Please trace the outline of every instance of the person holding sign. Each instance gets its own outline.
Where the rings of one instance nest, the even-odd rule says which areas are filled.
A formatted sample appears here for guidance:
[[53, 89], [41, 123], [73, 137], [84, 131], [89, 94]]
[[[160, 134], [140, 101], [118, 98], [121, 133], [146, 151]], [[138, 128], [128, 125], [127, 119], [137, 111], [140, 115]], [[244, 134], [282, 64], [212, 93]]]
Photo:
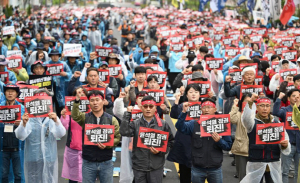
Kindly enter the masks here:
[[[135, 182], [144, 183], [162, 183], [163, 175], [163, 171], [165, 160], [165, 156], [166, 154], [172, 146], [174, 139], [172, 132], [168, 124], [160, 118], [156, 113], [156, 104], [155, 99], [151, 96], [144, 96], [141, 102], [143, 117], [130, 122], [131, 118], [131, 113], [134, 106], [128, 106], [127, 110], [124, 114], [120, 129], [121, 136], [133, 137], [132, 166], [133, 171], [135, 179]], [[141, 144], [137, 144], [141, 139], [139, 132], [141, 128], [145, 128], [149, 130], [153, 129], [158, 131], [169, 132], [168, 141], [163, 144], [167, 147], [166, 152], [159, 151], [155, 147], [159, 147], [156, 143], [163, 139], [150, 139], [150, 144], [152, 145], [147, 145], [147, 148], [137, 147], [143, 145], [145, 146], [145, 142]]]
[[[112, 162], [113, 147], [104, 145], [103, 143], [99, 142], [95, 145], [83, 145], [82, 150], [83, 165], [82, 166], [82, 182], [87, 183], [95, 183], [97, 176], [99, 175], [100, 182], [109, 183], [113, 183], [113, 160]], [[90, 91], [87, 97], [89, 98], [90, 105], [92, 112], [86, 114], [79, 111], [79, 102], [81, 95], [77, 89], [76, 97], [71, 114], [71, 116], [83, 129], [83, 133], [86, 134], [85, 128], [87, 124], [102, 125], [109, 125], [114, 127], [114, 131], [113, 146], [115, 146], [119, 144], [121, 136], [119, 132], [119, 125], [117, 119], [103, 110], [104, 100], [104, 96], [101, 91], [95, 90]]]
[[[29, 118], [29, 114], [25, 113], [22, 117], [22, 120], [15, 132], [17, 138], [25, 142], [24, 173], [25, 171], [25, 182], [36, 183], [49, 183], [58, 182], [58, 174], [57, 145], [57, 138], [62, 138], [66, 133], [65, 129], [61, 123], [55, 112], [50, 112], [52, 113], [48, 113], [48, 117], [43, 117]], [[35, 96], [40, 95], [47, 96], [48, 92], [43, 89], [34, 91]]]
[[51, 58], [51, 60], [44, 63], [45, 65], [50, 64], [63, 64], [63, 71], [62, 73], [61, 71], [59, 76], [53, 76], [53, 89], [55, 93], [55, 98], [54, 103], [57, 111], [61, 111], [64, 107], [65, 103], [64, 98], [65, 100], [65, 91], [67, 87], [66, 87], [68, 82], [70, 81], [72, 73], [67, 63], [60, 60], [61, 55], [58, 50], [54, 49], [53, 49], [49, 55]]
[[[5, 84], [15, 84], [17, 81], [17, 79], [14, 73], [14, 72], [8, 70], [7, 67], [7, 66], [9, 62], [3, 55], [0, 55], [0, 72], [8, 72], [8, 76], [7, 74], [5, 78], [2, 78], [2, 76], [1, 76], [1, 80], [0, 84], [2, 88], [3, 87], [3, 83]], [[4, 83], [6, 80], [7, 82], [8, 83]], [[4, 79], [4, 81], [2, 80], [3, 79]]]
[[[189, 102], [185, 102], [182, 107], [182, 111], [179, 116], [175, 126], [177, 130], [184, 134], [192, 136], [192, 145], [191, 149], [192, 155], [192, 183], [205, 183], [205, 178], [209, 182], [222, 183], [223, 176], [222, 171], [223, 150], [228, 151], [230, 150], [232, 145], [232, 141], [230, 136], [225, 136], [221, 137], [218, 133], [214, 132], [211, 135], [211, 137], [201, 137], [200, 124], [195, 120], [185, 122], [186, 117], [189, 106]], [[214, 100], [208, 99], [203, 99], [201, 107], [202, 115], [217, 115], [217, 110], [216, 105]]]
[[[0, 175], [2, 174], [2, 179], [0, 179], [2, 183], [9, 182], [10, 163], [12, 162], [14, 181], [16, 183], [20, 183], [25, 181], [24, 176], [24, 170], [23, 163], [24, 159], [20, 157], [24, 157], [24, 142], [20, 141], [16, 136], [14, 131], [17, 127], [21, 121], [17, 120], [12, 124], [8, 124], [0, 123], [0, 143], [3, 144], [2, 148], [0, 152], [0, 157], [2, 156], [2, 167]], [[4, 85], [5, 100], [1, 102], [0, 106], [13, 106], [17, 105], [21, 106], [21, 111], [20, 115], [24, 114], [25, 110], [24, 106], [16, 100], [20, 92], [19, 87], [15, 85], [9, 85], [5, 86]], [[19, 113], [15, 113], [16, 116]]]
[[[298, 169], [299, 159], [298, 155], [300, 152], [300, 131], [297, 129], [293, 130], [286, 130], [289, 136], [291, 147], [291, 151], [289, 155], [287, 155], [281, 154], [282, 170], [282, 179], [283, 183], [288, 183], [289, 177], [289, 169], [290, 165], [292, 162], [292, 160], [294, 160], [295, 170], [294, 179], [296, 180], [298, 176]], [[298, 89], [293, 89], [289, 91], [288, 90], [287, 96], [290, 103], [290, 105], [286, 107], [281, 107], [280, 109], [281, 104], [281, 100], [285, 95], [284, 93], [280, 92], [280, 93], [274, 104], [273, 109], [273, 115], [278, 117], [287, 124], [287, 120], [286, 113], [288, 112], [292, 112], [293, 110], [293, 106], [295, 106], [299, 107], [300, 101], [300, 93]]]
[[1, 36], [4, 44], [7, 46], [8, 50], [11, 50], [12, 49], [12, 45], [16, 42], [18, 42], [20, 39], [20, 37], [15, 29], [13, 32], [15, 33], [15, 35], [13, 38], [12, 34], [5, 35], [7, 36], [5, 37], [4, 38], [3, 31], [2, 29]]
[[8, 50], [6, 45], [2, 43], [4, 42], [3, 41], [1, 37], [0, 38], [0, 55], [4, 55], [6, 58], [7, 54], [7, 50]]
[[[248, 134], [249, 142], [249, 160], [247, 164], [247, 173], [241, 183], [260, 182], [265, 176], [266, 183], [281, 182], [282, 178], [281, 173], [280, 152], [286, 156], [290, 154], [291, 150], [291, 146], [289, 142], [289, 137], [286, 131], [284, 129], [284, 137], [279, 133], [268, 133], [265, 135], [270, 135], [265, 142], [265, 144], [257, 144], [260, 137], [257, 132], [257, 126], [261, 124], [268, 125], [266, 124], [281, 123], [273, 117], [270, 113], [271, 107], [271, 99], [264, 97], [259, 99], [257, 94], [253, 93], [250, 100], [246, 105], [243, 112], [242, 117], [242, 122], [246, 129]], [[276, 141], [277, 144], [267, 144], [271, 142], [267, 140], [271, 140]], [[274, 130], [267, 130], [272, 132]], [[257, 101], [256, 104], [253, 102]]]

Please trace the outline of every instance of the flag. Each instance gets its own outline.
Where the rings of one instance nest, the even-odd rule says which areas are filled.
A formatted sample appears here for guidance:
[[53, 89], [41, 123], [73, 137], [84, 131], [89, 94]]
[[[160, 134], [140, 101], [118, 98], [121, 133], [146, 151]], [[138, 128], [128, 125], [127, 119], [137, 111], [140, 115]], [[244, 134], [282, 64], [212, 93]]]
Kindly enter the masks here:
[[199, 10], [200, 12], [204, 11], [204, 8], [207, 3], [209, 0], [199, 0]]
[[283, 10], [280, 16], [280, 20], [283, 25], [286, 25], [294, 13], [295, 11], [295, 5], [293, 0], [287, 0], [285, 6], [284, 4]]
[[247, 0], [238, 0], [237, 5], [239, 6]]
[[252, 13], [253, 8], [254, 10], [255, 4], [255, 0], [248, 0], [247, 5], [247, 6], [251, 13]]
[[[269, 19], [270, 13], [270, 0], [266, 0], [262, 0], [261, 3], [262, 10], [264, 14], [264, 18], [265, 22], [264, 20], [263, 25], [267, 25]], [[272, 1], [274, 0], [271, 0]]]
[[178, 4], [177, 0], [172, 0], [172, 5], [177, 8], [178, 8]]
[[219, 11], [225, 7], [225, 4], [227, 0], [218, 0], [218, 11], [221, 12]]
[[212, 11], [213, 12], [218, 11], [218, 5], [217, 7], [218, 1], [219, 0], [211, 0], [210, 3], [210, 8]]
[[270, 9], [271, 17], [274, 19], [272, 20], [276, 20], [279, 19], [281, 11], [281, 0], [271, 0], [270, 3]]

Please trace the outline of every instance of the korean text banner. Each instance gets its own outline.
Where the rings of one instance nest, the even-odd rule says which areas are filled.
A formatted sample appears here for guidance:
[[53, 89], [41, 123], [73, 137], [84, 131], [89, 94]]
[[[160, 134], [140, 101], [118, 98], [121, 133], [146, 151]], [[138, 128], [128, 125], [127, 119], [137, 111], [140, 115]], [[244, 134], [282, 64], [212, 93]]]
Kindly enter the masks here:
[[24, 103], [25, 96], [26, 97], [28, 97], [33, 96], [33, 92], [38, 89], [40, 88], [38, 86], [28, 85], [21, 84], [17, 84], [18, 88], [19, 86], [20, 91], [19, 98], [18, 96], [17, 101], [22, 102], [20, 103]]
[[133, 121], [141, 118], [143, 115], [142, 111], [139, 109], [133, 109], [131, 113], [131, 121]]
[[166, 152], [168, 143], [169, 132], [162, 131], [149, 128], [141, 127], [140, 126], [139, 131], [138, 138], [137, 147], [149, 149], [152, 147], [159, 151], [164, 152]]
[[75, 56], [78, 57], [81, 51], [82, 45], [80, 44], [64, 44], [63, 47], [63, 53], [65, 57], [72, 56], [70, 57]]
[[105, 125], [89, 124], [85, 124], [84, 141], [84, 145], [93, 145], [97, 146], [98, 143], [101, 143], [106, 146], [114, 146], [114, 125]]
[[283, 140], [285, 139], [284, 123], [272, 123], [268, 124], [257, 124], [256, 127], [256, 144], [278, 144]]
[[28, 85], [29, 84], [34, 86], [38, 86], [40, 88], [45, 88], [45, 87], [49, 90], [47, 91], [52, 91], [52, 76], [42, 75], [29, 75]]
[[201, 108], [201, 102], [189, 102], [189, 107], [187, 113], [186, 120], [199, 120], [202, 113]]
[[10, 106], [0, 106], [0, 123], [13, 123], [17, 120], [21, 120], [21, 106], [19, 105], [14, 105]]
[[231, 134], [230, 115], [228, 114], [223, 114], [221, 115], [201, 115], [200, 118], [199, 122], [200, 124], [201, 137], [210, 137], [213, 132], [215, 132], [219, 134], [221, 136], [230, 136]]
[[48, 117], [48, 114], [52, 112], [53, 112], [52, 99], [52, 97], [50, 96], [35, 96], [31, 97], [26, 97], [24, 101], [25, 108], [25, 112], [27, 112], [28, 113], [30, 118], [43, 117]]
[[[81, 112], [88, 113], [91, 111], [89, 103], [89, 99], [88, 101], [87, 97], [81, 97], [79, 103], [80, 103], [79, 107], [79, 111]], [[72, 96], [66, 96], [65, 99], [65, 103], [66, 115], [71, 115], [71, 110], [72, 112], [73, 105], [75, 101], [76, 97]]]
[[47, 67], [46, 75], [59, 76], [62, 71], [63, 73], [64, 65], [62, 64], [48, 64], [46, 65]]
[[286, 116], [285, 127], [286, 130], [299, 130], [299, 127], [293, 122], [292, 117], [292, 112], [286, 112]]
[[156, 101], [156, 105], [159, 106], [164, 103], [164, 92], [166, 91], [162, 90], [157, 90], [147, 89], [143, 89], [144, 92], [145, 90], [148, 94], [149, 95], [153, 97], [154, 97], [155, 101]]

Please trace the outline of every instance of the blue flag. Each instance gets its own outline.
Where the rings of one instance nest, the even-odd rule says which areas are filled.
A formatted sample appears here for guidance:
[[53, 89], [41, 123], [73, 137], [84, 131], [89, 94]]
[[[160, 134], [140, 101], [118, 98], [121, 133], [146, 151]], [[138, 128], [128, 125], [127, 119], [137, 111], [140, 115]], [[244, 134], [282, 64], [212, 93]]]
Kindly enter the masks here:
[[247, 5], [247, 6], [251, 13], [252, 13], [253, 10], [255, 6], [255, 0], [248, 0]]
[[247, 0], [238, 0], [237, 5], [239, 6]]
[[218, 0], [218, 11], [221, 12], [219, 11], [225, 7], [225, 4], [227, 0]]
[[200, 12], [204, 11], [204, 8], [207, 3], [209, 0], [199, 0], [199, 10]]

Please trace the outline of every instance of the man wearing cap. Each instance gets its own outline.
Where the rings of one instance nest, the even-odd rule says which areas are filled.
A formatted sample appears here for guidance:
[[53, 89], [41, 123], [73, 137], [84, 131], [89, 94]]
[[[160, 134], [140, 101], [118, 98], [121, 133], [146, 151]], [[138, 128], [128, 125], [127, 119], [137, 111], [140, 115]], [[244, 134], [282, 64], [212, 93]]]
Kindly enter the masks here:
[[92, 51], [92, 46], [91, 42], [88, 38], [88, 34], [87, 31], [84, 31], [82, 34], [81, 38], [81, 42], [83, 46], [87, 53], [89, 59], [89, 56]]
[[23, 40], [24, 40], [26, 44], [25, 44], [27, 48], [27, 50], [29, 50], [33, 51], [37, 45], [36, 42], [35, 43], [32, 39], [31, 41], [31, 36], [28, 34], [27, 34], [23, 36]]
[[137, 43], [135, 39], [133, 39], [133, 33], [131, 32], [129, 32], [126, 38], [127, 39], [124, 39], [121, 45], [122, 51], [124, 51], [126, 56], [127, 55], [130, 53], [128, 52], [131, 52], [134, 47], [135, 49], [135, 47]]
[[[56, 113], [52, 112], [48, 114], [48, 117], [29, 118], [28, 113], [26, 113], [22, 116], [22, 120], [15, 132], [17, 138], [25, 142], [24, 173], [25, 171], [25, 182], [36, 183], [58, 183], [58, 170], [57, 147], [57, 138], [61, 138], [67, 133]], [[49, 96], [53, 95], [45, 89], [39, 89], [34, 92], [34, 96]]]
[[[24, 151], [23, 147], [25, 142], [22, 142], [17, 139], [14, 131], [22, 120], [15, 120], [14, 124], [10, 124], [0, 123], [0, 144], [2, 144], [0, 148], [1, 149], [0, 156], [2, 155], [0, 162], [2, 161], [2, 169], [0, 174], [2, 174], [2, 179], [0, 179], [2, 183], [8, 183], [9, 181], [10, 163], [12, 162], [14, 181], [15, 183], [19, 183], [24, 182], [23, 171], [24, 173], [23, 167], [23, 163], [24, 159], [22, 159]], [[14, 85], [5, 85], [4, 88], [5, 99], [1, 102], [0, 106], [6, 106], [21, 105], [21, 115], [23, 115], [25, 111], [24, 107], [21, 103], [16, 100], [19, 95], [20, 91], [18, 86]]]
[[[294, 161], [294, 165], [295, 169], [294, 174], [294, 180], [297, 180], [298, 174], [299, 155], [300, 151], [300, 131], [298, 130], [286, 130], [289, 136], [291, 147], [291, 151], [289, 155], [288, 156], [283, 154], [281, 154], [282, 176], [282, 182], [284, 183], [288, 183], [289, 181], [289, 171], [292, 160]], [[299, 107], [300, 97], [300, 91], [297, 89], [291, 89], [291, 90], [287, 92], [287, 94], [280, 92], [280, 93], [274, 104], [273, 109], [273, 115], [278, 117], [287, 124], [286, 117], [286, 113], [289, 112], [293, 112], [293, 106], [295, 106]], [[281, 107], [281, 102], [282, 98], [286, 95], [287, 95], [290, 105], [286, 107]]]
[[65, 58], [63, 53], [61, 57], [66, 59], [67, 66], [68, 65], [71, 70], [71, 71], [73, 75], [75, 71], [82, 71], [82, 69], [83, 69], [86, 62], [85, 57], [84, 57], [82, 52], [80, 52], [78, 56], [66, 56]]
[[102, 41], [101, 32], [97, 30], [96, 29], [96, 25], [92, 25], [91, 29], [88, 32], [88, 38], [91, 42], [92, 46], [92, 51], [95, 51], [95, 46], [102, 46]]
[[[282, 178], [281, 173], [282, 173], [281, 168], [280, 156], [280, 152], [286, 156], [290, 154], [291, 150], [291, 146], [289, 142], [289, 136], [285, 130], [285, 139], [278, 144], [266, 144], [262, 145], [260, 144], [256, 144], [257, 125], [260, 124], [281, 123], [270, 114], [271, 108], [271, 99], [264, 97], [259, 99], [257, 94], [253, 93], [251, 99], [246, 105], [243, 112], [242, 117], [242, 122], [247, 131], [249, 140], [249, 157], [247, 165], [247, 173], [241, 183], [260, 182], [264, 175], [266, 183], [281, 182]], [[257, 101], [256, 104], [253, 102]]]
[[65, 90], [66, 90], [68, 86], [68, 82], [70, 81], [72, 74], [72, 73], [67, 63], [60, 60], [61, 55], [58, 50], [54, 49], [53, 49], [49, 55], [51, 58], [51, 60], [44, 63], [45, 65], [50, 64], [63, 64], [63, 72], [61, 72], [59, 76], [53, 76], [53, 89], [55, 92], [55, 98], [54, 102], [56, 110], [57, 111], [61, 111], [62, 109], [65, 105]]
[[[7, 66], [9, 62], [4, 56], [5, 55], [0, 55], [0, 72], [8, 72], [9, 76], [8, 75], [9, 79], [8, 84], [15, 84], [17, 81], [17, 79], [13, 71], [9, 71], [7, 68]], [[0, 82], [1, 88], [4, 85], [3, 82]]]
[[34, 62], [31, 66], [30, 71], [31, 69], [31, 74], [38, 75], [44, 75], [47, 69], [47, 66], [43, 64], [43, 62], [41, 61], [38, 61]]
[[[230, 88], [230, 83], [232, 79], [232, 77], [228, 75], [225, 78], [224, 89], [225, 95], [227, 98], [232, 97], [238, 97], [236, 98], [240, 99], [240, 96], [241, 84], [238, 85], [233, 87], [234, 88]], [[256, 85], [255, 80], [256, 74], [256, 70], [252, 67], [245, 67], [242, 71], [241, 76], [242, 74], [243, 84], [246, 85]]]
[[52, 49], [50, 47], [49, 40], [45, 40], [43, 41], [44, 47], [44, 52], [45, 50], [48, 54], [49, 55]]
[[[112, 159], [113, 153], [113, 148], [105, 145], [99, 142], [96, 146], [90, 145], [83, 145], [82, 152], [83, 163], [82, 166], [82, 182], [87, 183], [95, 183], [97, 177], [98, 175], [101, 183], [113, 183], [113, 163]], [[73, 105], [71, 116], [83, 129], [83, 134], [85, 134], [85, 128], [86, 124], [110, 125], [114, 125], [114, 146], [118, 145], [120, 141], [121, 136], [119, 132], [119, 124], [116, 118], [109, 114], [104, 111], [103, 107], [104, 101], [104, 97], [101, 91], [95, 90], [91, 90], [87, 96], [90, 102], [91, 112], [87, 114], [79, 111], [79, 104], [81, 94], [77, 92], [76, 95], [76, 99]]]
[[38, 43], [35, 49], [37, 51], [31, 51], [31, 49], [28, 53], [28, 55], [25, 61], [25, 63], [27, 67], [27, 71], [28, 73], [30, 71], [30, 67], [36, 60], [40, 60], [39, 56], [40, 54], [44, 54], [44, 59], [42, 60], [47, 61], [51, 60], [50, 59], [47, 52], [45, 50], [44, 52], [44, 47], [43, 43]]
[[[26, 43], [27, 42], [21, 41], [18, 42], [19, 47], [22, 52], [22, 56], [25, 58], [26, 58], [28, 54], [28, 51]], [[24, 61], [25, 63], [25, 60]]]
[[[168, 124], [160, 118], [156, 112], [157, 111], [155, 99], [151, 96], [144, 96], [141, 102], [142, 108], [141, 108], [143, 115], [142, 117], [131, 122], [131, 118], [133, 106], [129, 106], [124, 114], [120, 128], [120, 132], [122, 136], [133, 137], [132, 163], [132, 167], [134, 175], [135, 182], [144, 183], [162, 183], [163, 175], [163, 171], [165, 160], [165, 156], [169, 151], [172, 146], [174, 141], [174, 137], [170, 128]], [[166, 152], [159, 151], [153, 147], [150, 147], [149, 149], [137, 147], [137, 143], [139, 135], [139, 131], [140, 127], [142, 127], [164, 131], [169, 133], [167, 148]]]
[[8, 49], [6, 45], [2, 43], [4, 42], [3, 41], [1, 37], [0, 38], [0, 55], [4, 55], [6, 58], [7, 54], [7, 51]]
[[[211, 137], [201, 137], [200, 130], [200, 125], [197, 120], [186, 121], [187, 112], [190, 104], [186, 101], [183, 105], [182, 111], [179, 116], [175, 126], [177, 130], [183, 133], [192, 137], [192, 183], [204, 183], [206, 178], [209, 182], [218, 183], [222, 183], [223, 177], [222, 171], [223, 151], [230, 151], [232, 145], [232, 141], [230, 136], [224, 136], [220, 137], [218, 133], [214, 132]], [[202, 115], [218, 115], [216, 105], [214, 100], [208, 99], [203, 99], [201, 107]]]

